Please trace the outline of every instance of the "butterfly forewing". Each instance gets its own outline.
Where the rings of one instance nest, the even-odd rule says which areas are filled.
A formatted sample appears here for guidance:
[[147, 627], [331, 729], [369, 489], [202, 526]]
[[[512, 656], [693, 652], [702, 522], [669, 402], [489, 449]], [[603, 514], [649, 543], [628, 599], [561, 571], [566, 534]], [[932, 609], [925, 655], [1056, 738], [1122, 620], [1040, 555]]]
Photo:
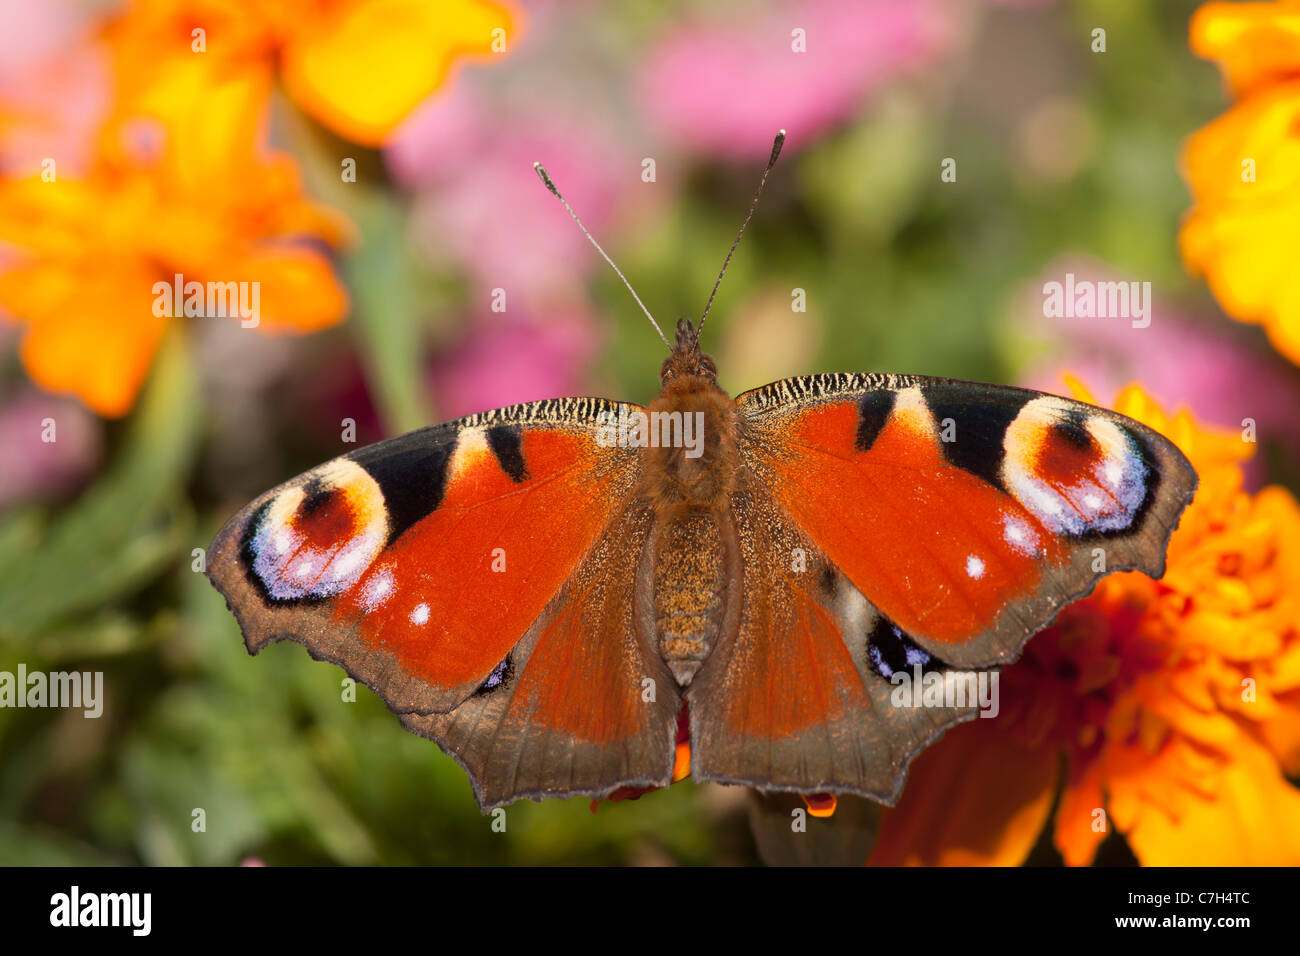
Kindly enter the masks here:
[[515, 406], [424, 429], [344, 455], [270, 491], [235, 515], [216, 537], [209, 554], [208, 574], [237, 616], [251, 652], [282, 638], [304, 644], [313, 656], [336, 663], [378, 692], [397, 713], [447, 711], [487, 682], [621, 510], [638, 481], [639, 463], [635, 451], [599, 442], [601, 416], [629, 406], [597, 399], [562, 399]]
[[744, 462], [781, 507], [871, 602], [929, 652], [958, 667], [985, 667], [1016, 659], [1026, 639], [1046, 625], [1065, 604], [1090, 591], [1102, 574], [1135, 567], [1159, 578], [1169, 537], [1197, 485], [1195, 471], [1171, 442], [1138, 422], [1080, 402], [1020, 389], [914, 376], [824, 375], [781, 381], [738, 397]]

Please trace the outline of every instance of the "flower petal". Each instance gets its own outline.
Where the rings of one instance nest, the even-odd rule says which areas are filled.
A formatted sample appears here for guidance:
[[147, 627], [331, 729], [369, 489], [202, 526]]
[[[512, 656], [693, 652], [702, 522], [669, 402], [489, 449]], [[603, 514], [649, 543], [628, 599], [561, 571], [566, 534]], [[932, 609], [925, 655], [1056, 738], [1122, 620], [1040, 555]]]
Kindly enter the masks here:
[[1153, 809], [1142, 814], [1126, 835], [1135, 854], [1145, 866], [1294, 865], [1300, 858], [1300, 791], [1281, 776], [1275, 759], [1266, 749], [1243, 734], [1230, 761], [1225, 762], [1209, 782], [1215, 792], [1212, 798], [1193, 794], [1181, 803], [1176, 815]]
[[1053, 748], [1028, 748], [989, 721], [978, 719], [954, 728], [913, 762], [902, 798], [895, 807], [883, 811], [879, 840], [869, 860], [869, 865], [1020, 865], [1032, 849], [1049, 816], [1057, 774], [1057, 754]]
[[491, 54], [494, 30], [503, 30], [507, 42], [513, 42], [511, 13], [489, 0], [451, 0], [434, 4], [417, 0], [369, 0], [361, 3], [328, 5], [316, 22], [304, 22], [301, 29], [286, 38], [283, 62], [283, 78], [292, 96], [308, 112], [338, 134], [365, 145], [379, 146], [421, 100], [442, 84], [457, 57]]
[[87, 274], [70, 283], [60, 281], [61, 268], [37, 264], [17, 267], [0, 274], [0, 302], [8, 301], [11, 288], [31, 283], [31, 287], [49, 289], [52, 295], [27, 314], [27, 330], [20, 347], [21, 359], [32, 381], [51, 391], [75, 394], [100, 416], [117, 417], [128, 413], [146, 377], [168, 319], [152, 313], [152, 277], [125, 261], [119, 269], [107, 268]]

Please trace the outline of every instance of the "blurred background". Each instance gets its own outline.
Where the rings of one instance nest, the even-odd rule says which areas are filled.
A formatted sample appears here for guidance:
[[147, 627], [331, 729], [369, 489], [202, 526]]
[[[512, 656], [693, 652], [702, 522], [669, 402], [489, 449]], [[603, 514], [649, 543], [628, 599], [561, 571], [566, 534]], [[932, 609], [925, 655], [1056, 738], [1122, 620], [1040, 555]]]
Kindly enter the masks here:
[[[917, 0], [506, 2], [143, 0], [133, 3], [0, 1], [0, 671], [103, 671], [104, 713], [0, 707], [0, 862], [137, 864], [746, 863], [758, 860], [742, 790], [689, 784], [593, 810], [585, 799], [512, 806], [505, 836], [479, 814], [464, 774], [432, 744], [409, 734], [366, 688], [342, 702], [339, 671], [284, 643], [250, 660], [224, 603], [195, 567], [217, 527], [256, 494], [354, 446], [416, 427], [509, 403], [577, 393], [649, 401], [664, 349], [632, 300], [531, 170], [539, 159], [663, 325], [698, 315], [748, 205], [777, 128], [789, 130], [784, 152], [714, 305], [704, 341], [732, 394], [785, 376], [828, 371], [894, 371], [1028, 385], [1069, 394], [1070, 372], [1104, 405], [1132, 381], [1169, 412], [1187, 408], [1203, 426], [1259, 430], [1242, 488], [1300, 487], [1296, 305], [1271, 312], [1215, 269], [1232, 258], [1179, 231], [1199, 199], [1188, 139], [1265, 81], [1224, 72], [1188, 48], [1194, 3], [1181, 0]], [[156, 315], [151, 282], [177, 274], [261, 282], [261, 321]], [[1044, 316], [1043, 284], [1075, 279], [1151, 282], [1152, 323]], [[1063, 861], [1049, 833], [1029, 839], [1036, 863]], [[1264, 249], [1295, 254], [1296, 233], [1281, 228]], [[1102, 860], [1134, 862], [1122, 839]], [[1292, 756], [1278, 756], [1270, 773], [1295, 772]]]

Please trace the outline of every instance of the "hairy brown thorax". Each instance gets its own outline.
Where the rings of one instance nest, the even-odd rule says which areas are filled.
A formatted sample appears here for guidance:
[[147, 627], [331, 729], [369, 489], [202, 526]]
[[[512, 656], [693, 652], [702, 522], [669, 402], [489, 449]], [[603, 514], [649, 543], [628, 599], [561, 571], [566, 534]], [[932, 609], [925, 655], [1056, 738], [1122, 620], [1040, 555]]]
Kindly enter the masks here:
[[662, 391], [647, 409], [652, 424], [666, 414], [695, 423], [697, 447], [663, 444], [645, 449], [641, 495], [653, 508], [656, 520], [643, 557], [649, 573], [642, 577], [654, 618], [654, 637], [665, 660], [680, 685], [687, 686], [715, 644], [727, 618], [728, 598], [739, 578], [739, 563], [729, 503], [737, 468], [735, 402], [717, 385], [714, 361], [699, 350], [697, 331], [684, 319], [678, 322], [676, 346], [661, 370]]

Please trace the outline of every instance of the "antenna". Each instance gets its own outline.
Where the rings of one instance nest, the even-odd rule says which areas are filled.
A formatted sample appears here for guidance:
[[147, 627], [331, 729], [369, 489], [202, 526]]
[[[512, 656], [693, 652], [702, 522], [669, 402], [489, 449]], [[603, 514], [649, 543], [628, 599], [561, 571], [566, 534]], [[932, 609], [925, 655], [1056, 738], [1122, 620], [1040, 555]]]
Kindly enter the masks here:
[[775, 164], [780, 153], [786, 134], [785, 130], [781, 128], [775, 136], [769, 159], [761, 177], [759, 184], [748, 212], [741, 226], [740, 230], [725, 259], [707, 303], [696, 331], [701, 330], [713, 302], [723, 277], [734, 253], [753, 215], [769, 173]]
[[548, 190], [558, 199], [583, 233], [622, 281], [653, 326], [663, 341], [671, 351], [673, 347], [665, 336], [661, 329], [628, 280], [583, 224], [572, 208], [559, 192], [546, 170], [538, 161], [533, 164], [535, 170]]

